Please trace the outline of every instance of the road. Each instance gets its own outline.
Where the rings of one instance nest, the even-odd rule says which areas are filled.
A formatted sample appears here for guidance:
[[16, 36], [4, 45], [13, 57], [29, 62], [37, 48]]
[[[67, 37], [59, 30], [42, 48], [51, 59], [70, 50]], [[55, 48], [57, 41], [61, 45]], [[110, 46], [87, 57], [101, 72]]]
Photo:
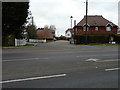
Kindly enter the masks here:
[[2, 63], [3, 71], [3, 82], [0, 82], [3, 86], [3, 88], [118, 88], [118, 70], [120, 69], [118, 66], [118, 46], [116, 45], [72, 45], [68, 43], [70, 42], [64, 41], [55, 41], [57, 42], [47, 43], [39, 43], [35, 46], [29, 47], [6, 48], [3, 48], [3, 59]]

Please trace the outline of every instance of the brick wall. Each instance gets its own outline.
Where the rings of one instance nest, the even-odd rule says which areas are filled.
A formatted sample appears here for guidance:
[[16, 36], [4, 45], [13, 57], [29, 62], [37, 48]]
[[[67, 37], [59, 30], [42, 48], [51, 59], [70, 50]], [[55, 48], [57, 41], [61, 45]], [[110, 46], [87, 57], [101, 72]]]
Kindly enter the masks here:
[[[117, 27], [111, 27], [111, 31], [106, 31], [106, 27], [98, 27], [98, 30], [95, 30], [95, 27], [88, 27], [87, 35], [88, 34], [108, 34], [113, 33], [117, 34]], [[85, 33], [84, 29], [83, 31], [84, 27], [77, 27], [76, 30], [76, 35], [81, 34], [85, 34]]]

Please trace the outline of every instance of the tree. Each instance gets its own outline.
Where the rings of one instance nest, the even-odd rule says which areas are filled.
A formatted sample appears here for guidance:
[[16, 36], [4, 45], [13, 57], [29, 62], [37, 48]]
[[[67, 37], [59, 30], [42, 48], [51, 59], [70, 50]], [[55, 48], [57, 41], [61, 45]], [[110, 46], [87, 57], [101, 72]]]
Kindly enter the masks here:
[[37, 37], [36, 32], [36, 26], [35, 25], [31, 25], [27, 27], [28, 39], [33, 39]]
[[54, 25], [50, 25], [49, 29], [52, 30], [54, 30], [55, 32], [56, 28]]
[[55, 25], [52, 25], [48, 26], [50, 25], [45, 25], [44, 28], [44, 30], [54, 30], [55, 32], [56, 28]]
[[7, 46], [9, 41], [8, 38], [10, 36], [11, 36], [15, 38], [22, 38], [22, 34], [24, 30], [24, 26], [26, 22], [26, 19], [28, 15], [29, 2], [2, 2], [2, 37], [3, 35], [2, 40], [4, 42], [2, 42], [5, 47], [6, 44]]
[[44, 30], [49, 30], [49, 26], [47, 25], [45, 25], [44, 28]]
[[29, 11], [28, 16], [29, 17], [28, 22], [29, 25], [27, 27], [27, 37], [29, 42], [29, 39], [35, 39], [37, 37], [36, 30], [37, 27], [36, 26], [34, 23], [34, 21], [31, 11]]

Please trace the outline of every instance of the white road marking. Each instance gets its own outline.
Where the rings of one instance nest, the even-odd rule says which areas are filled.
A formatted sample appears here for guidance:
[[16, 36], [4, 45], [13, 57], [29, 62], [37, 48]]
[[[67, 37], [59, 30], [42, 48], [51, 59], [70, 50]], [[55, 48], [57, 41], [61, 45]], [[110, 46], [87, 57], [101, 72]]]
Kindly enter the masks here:
[[110, 69], [105, 69], [105, 71], [111, 71], [120, 69], [120, 68], [114, 68]]
[[52, 78], [63, 77], [67, 75], [65, 74], [61, 74], [57, 75], [53, 75], [49, 76], [37, 77], [30, 78], [20, 79], [12, 80], [4, 81], [0, 82], [1, 83], [3, 84], [6, 83], [18, 82], [31, 80], [36, 80], [41, 79]]
[[88, 61], [101, 62], [112, 62], [119, 61], [119, 59], [117, 59], [105, 60], [95, 59], [91, 58], [84, 61]]
[[22, 61], [33, 60], [45, 59], [49, 59], [47, 58], [30, 58], [26, 59], [20, 59], [8, 60], [2, 60], [2, 62], [11, 62], [16, 61], [14, 62], [18, 61]]
[[87, 61], [94, 61], [95, 62], [99, 60], [100, 59], [95, 59], [91, 58], [86, 60]]
[[112, 59], [110, 60], [105, 60], [101, 61], [103, 60], [97, 62], [109, 62], [120, 61], [117, 59]]

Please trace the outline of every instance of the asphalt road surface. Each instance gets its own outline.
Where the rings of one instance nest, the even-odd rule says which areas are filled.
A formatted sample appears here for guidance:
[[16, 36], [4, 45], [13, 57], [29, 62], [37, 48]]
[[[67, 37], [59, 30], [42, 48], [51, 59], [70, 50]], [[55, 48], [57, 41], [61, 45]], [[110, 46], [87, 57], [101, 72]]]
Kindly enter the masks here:
[[3, 59], [2, 63], [3, 71], [2, 70], [3, 76], [3, 81], [1, 82], [3, 86], [3, 88], [118, 88], [118, 70], [120, 69], [118, 66], [118, 60], [119, 62], [118, 55], [118, 46], [116, 45], [72, 45], [67, 41], [55, 41], [57, 42], [47, 43], [37, 43], [36, 46], [28, 47], [7, 48], [3, 48]]

